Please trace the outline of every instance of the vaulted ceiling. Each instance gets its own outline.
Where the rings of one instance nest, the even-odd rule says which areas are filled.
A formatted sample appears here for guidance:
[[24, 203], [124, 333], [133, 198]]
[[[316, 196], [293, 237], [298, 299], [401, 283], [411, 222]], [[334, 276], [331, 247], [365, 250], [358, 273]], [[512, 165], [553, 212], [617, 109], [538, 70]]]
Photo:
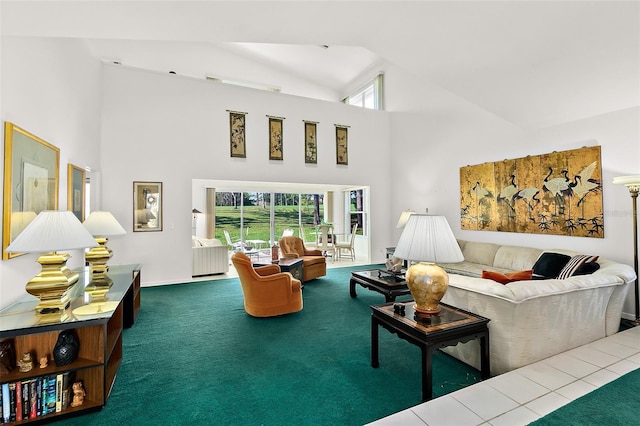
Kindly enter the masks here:
[[158, 1], [21, 0], [0, 2], [2, 36], [53, 37], [81, 40], [95, 57], [132, 66], [202, 78], [209, 75], [279, 88], [282, 92], [336, 101], [385, 66], [399, 67], [420, 79], [435, 84], [517, 125], [527, 127], [550, 125], [640, 105], [640, 2], [577, 1]]

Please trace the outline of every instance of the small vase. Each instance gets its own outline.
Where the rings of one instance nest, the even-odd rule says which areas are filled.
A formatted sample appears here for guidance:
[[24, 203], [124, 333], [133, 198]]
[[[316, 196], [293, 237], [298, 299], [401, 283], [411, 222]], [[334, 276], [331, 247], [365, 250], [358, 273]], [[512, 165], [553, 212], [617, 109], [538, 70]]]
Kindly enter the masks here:
[[63, 330], [59, 335], [56, 343], [53, 349], [52, 354], [56, 365], [61, 366], [67, 365], [73, 362], [77, 358], [79, 350], [79, 342], [73, 330]]

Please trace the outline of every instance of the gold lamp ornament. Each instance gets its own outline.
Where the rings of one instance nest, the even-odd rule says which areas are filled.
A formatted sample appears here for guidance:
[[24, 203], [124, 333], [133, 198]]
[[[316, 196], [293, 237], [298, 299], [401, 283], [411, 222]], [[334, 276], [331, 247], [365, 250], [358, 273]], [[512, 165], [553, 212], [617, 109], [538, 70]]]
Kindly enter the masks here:
[[435, 262], [451, 263], [460, 262], [465, 259], [445, 217], [422, 214], [413, 214], [408, 218], [394, 253], [394, 257], [416, 262], [406, 271], [406, 280], [410, 291], [416, 303], [414, 309], [418, 316], [426, 317], [439, 314], [441, 309], [439, 304], [448, 289], [449, 277], [445, 270], [438, 266]]
[[90, 250], [85, 255], [85, 260], [89, 263], [92, 275], [104, 276], [108, 270], [107, 262], [112, 257], [113, 253], [106, 245], [109, 236], [126, 235], [125, 230], [110, 212], [106, 211], [92, 211], [83, 224], [89, 233], [94, 236], [98, 245]]
[[58, 250], [66, 250], [81, 249], [96, 246], [96, 242], [73, 213], [69, 211], [42, 211], [25, 228], [5, 250], [9, 253], [46, 253], [37, 258], [42, 267], [41, 272], [27, 283], [25, 288], [28, 293], [37, 297], [40, 301], [35, 310], [38, 316], [47, 318], [53, 316], [60, 320], [64, 320], [70, 301], [70, 289], [78, 281], [79, 274], [68, 269], [66, 263], [71, 256], [66, 253], [58, 253]]

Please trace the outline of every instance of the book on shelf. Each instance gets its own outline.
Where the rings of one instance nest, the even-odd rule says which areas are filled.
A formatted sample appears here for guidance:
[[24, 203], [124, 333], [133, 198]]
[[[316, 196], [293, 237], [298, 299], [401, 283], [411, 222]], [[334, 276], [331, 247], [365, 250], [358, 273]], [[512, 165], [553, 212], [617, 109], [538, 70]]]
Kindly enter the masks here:
[[16, 383], [11, 383], [9, 384], [10, 400], [10, 421], [16, 421], [16, 408], [15, 410], [16, 404]]
[[22, 421], [23, 417], [22, 416], [22, 385], [21, 381], [17, 381], [15, 384], [16, 393], [15, 404], [16, 421]]
[[2, 386], [2, 392], [1, 390], [2, 398], [2, 415], [3, 423], [9, 423], [10, 419], [10, 407], [11, 403], [10, 400], [10, 396], [9, 383], [3, 383]]

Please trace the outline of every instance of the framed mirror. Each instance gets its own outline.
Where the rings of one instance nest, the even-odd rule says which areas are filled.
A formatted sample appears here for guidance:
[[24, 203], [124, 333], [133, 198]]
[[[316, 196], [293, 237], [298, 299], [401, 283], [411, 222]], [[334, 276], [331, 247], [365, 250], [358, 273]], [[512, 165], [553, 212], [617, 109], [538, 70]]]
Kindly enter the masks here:
[[77, 218], [82, 222], [84, 222], [85, 216], [85, 192], [86, 170], [82, 168], [69, 163], [67, 169], [67, 210], [72, 211]]
[[145, 232], [162, 231], [162, 182], [144, 182], [134, 181], [133, 184], [133, 216], [133, 232]]
[[43, 140], [10, 122], [5, 122], [4, 173], [2, 259], [7, 259], [19, 255], [6, 253], [6, 248], [27, 225], [43, 210], [58, 210], [58, 204], [59, 160], [60, 152], [59, 148]]

